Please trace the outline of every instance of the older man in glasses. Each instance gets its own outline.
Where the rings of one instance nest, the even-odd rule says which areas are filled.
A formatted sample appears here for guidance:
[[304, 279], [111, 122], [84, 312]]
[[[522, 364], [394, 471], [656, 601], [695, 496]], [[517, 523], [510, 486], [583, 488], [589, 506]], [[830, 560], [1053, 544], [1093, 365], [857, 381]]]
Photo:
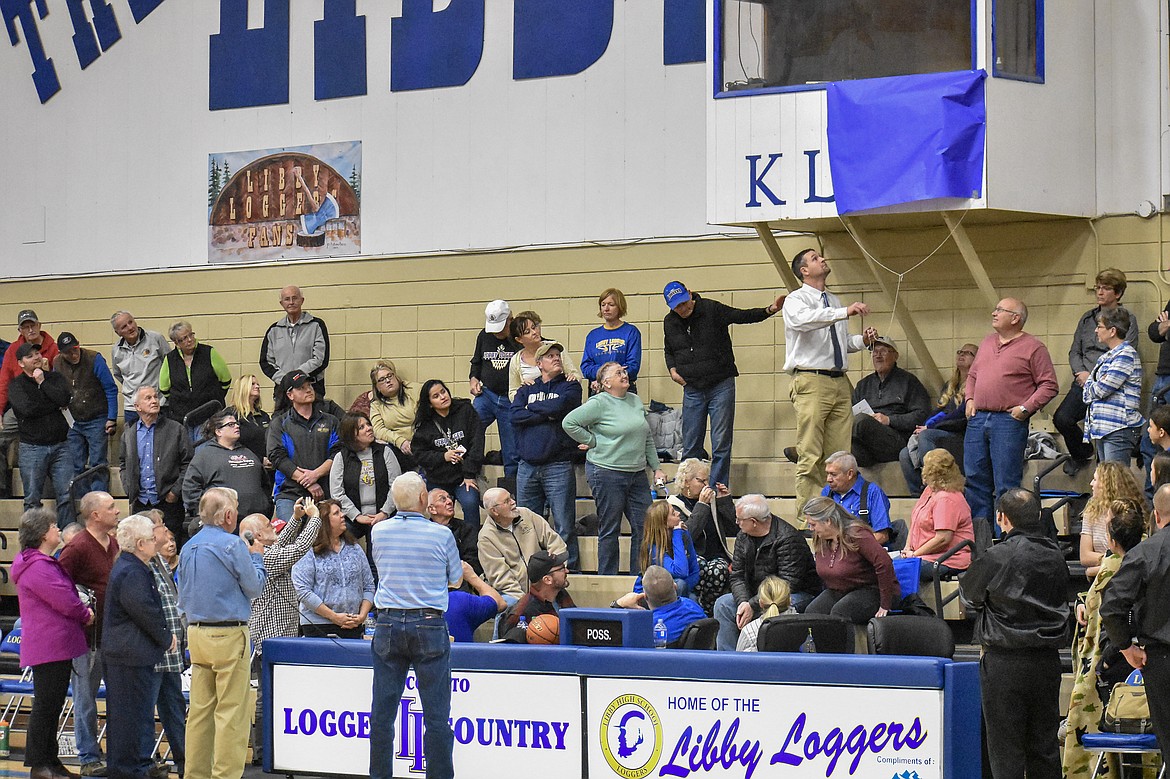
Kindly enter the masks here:
[[994, 332], [983, 340], [968, 375], [965, 407], [968, 423], [964, 443], [964, 472], [967, 477], [966, 497], [970, 505], [978, 537], [990, 539], [996, 499], [1010, 488], [1018, 487], [1022, 479], [1023, 458], [1029, 430], [1029, 419], [1055, 397], [1059, 388], [1050, 354], [1042, 341], [1023, 331], [1029, 312], [1021, 300], [1007, 298], [1000, 301], [991, 314]]

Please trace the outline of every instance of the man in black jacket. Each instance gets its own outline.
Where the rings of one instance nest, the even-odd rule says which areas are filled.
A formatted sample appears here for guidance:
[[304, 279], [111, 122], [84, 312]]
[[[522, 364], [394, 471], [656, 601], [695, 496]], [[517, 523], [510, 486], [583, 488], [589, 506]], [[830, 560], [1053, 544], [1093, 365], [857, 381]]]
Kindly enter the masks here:
[[718, 597], [714, 609], [714, 616], [720, 622], [716, 648], [722, 651], [735, 651], [740, 630], [760, 613], [757, 595], [759, 586], [767, 576], [777, 575], [790, 585], [792, 605], [800, 612], [822, 589], [812, 553], [804, 537], [786, 521], [771, 514], [765, 497], [759, 493], [742, 496], [736, 503], [736, 521], [740, 529], [735, 541], [730, 578], [732, 592]]
[[1124, 647], [1121, 651], [1131, 666], [1142, 669], [1153, 728], [1165, 761], [1170, 752], [1170, 532], [1164, 529], [1170, 522], [1170, 485], [1163, 485], [1154, 495], [1154, 519], [1158, 529], [1153, 535], [1130, 550], [1104, 591], [1100, 611], [1103, 626], [1113, 646]]
[[46, 478], [52, 477], [57, 506], [58, 524], [62, 529], [74, 520], [73, 502], [69, 498], [69, 484], [73, 474], [73, 464], [67, 443], [68, 425], [62, 411], [70, 402], [72, 393], [68, 381], [62, 376], [50, 370], [39, 345], [26, 342], [17, 347], [15, 355], [21, 371], [8, 385], [8, 399], [17, 421], [19, 440], [19, 464], [24, 493], [24, 510], [41, 506], [41, 496]]
[[711, 483], [731, 486], [729, 477], [735, 410], [735, 378], [738, 374], [729, 331], [730, 325], [761, 322], [779, 312], [786, 296], [781, 295], [767, 307], [743, 310], [731, 307], [717, 301], [705, 299], [689, 290], [680, 281], [671, 281], [664, 289], [664, 297], [671, 310], [664, 319], [664, 356], [672, 379], [684, 388], [683, 403], [683, 458], [706, 459], [703, 448], [708, 415], [711, 421], [712, 468]]
[[120, 444], [119, 457], [123, 487], [129, 500], [131, 513], [142, 513], [151, 509], [162, 511], [164, 524], [174, 535], [178, 546], [182, 546], [187, 538], [184, 507], [180, 497], [184, 475], [193, 455], [190, 436], [180, 423], [161, 415], [158, 391], [153, 386], [142, 386], [136, 393], [135, 404], [138, 420], [124, 429]]
[[1068, 570], [1058, 545], [1043, 535], [1039, 503], [1032, 491], [1014, 487], [999, 497], [996, 519], [1003, 533], [1002, 541], [973, 562], [959, 584], [963, 602], [976, 611], [973, 640], [985, 649], [980, 664], [981, 695], [987, 748], [993, 778], [1027, 776], [1031, 779], [1059, 779], [1061, 771], [1057, 737], [1061, 675], [1060, 649], [1069, 645], [1069, 610], [1066, 592]]
[[875, 371], [859, 381], [852, 395], [854, 405], [865, 400], [873, 413], [854, 414], [852, 437], [852, 452], [860, 467], [869, 467], [879, 463], [897, 461], [900, 453], [917, 426], [925, 422], [931, 410], [931, 398], [918, 378], [897, 365], [898, 353], [893, 339], [887, 336], [877, 336], [872, 345], [872, 363]]

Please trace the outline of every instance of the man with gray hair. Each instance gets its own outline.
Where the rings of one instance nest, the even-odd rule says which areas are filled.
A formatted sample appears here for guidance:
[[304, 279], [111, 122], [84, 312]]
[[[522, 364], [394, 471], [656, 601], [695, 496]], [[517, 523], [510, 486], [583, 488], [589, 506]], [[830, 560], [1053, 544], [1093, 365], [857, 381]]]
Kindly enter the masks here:
[[484, 569], [484, 579], [500, 593], [509, 604], [513, 604], [530, 589], [526, 563], [535, 552], [544, 550], [556, 555], [567, 555], [567, 545], [543, 517], [528, 509], [518, 507], [511, 494], [503, 488], [492, 488], [484, 492], [483, 503], [491, 521], [484, 522], [479, 532], [479, 559]]
[[286, 374], [298, 370], [308, 375], [318, 398], [324, 398], [326, 393], [324, 375], [330, 359], [330, 347], [328, 330], [324, 321], [303, 310], [304, 297], [299, 287], [290, 284], [280, 290], [280, 304], [287, 315], [269, 327], [262, 342], [259, 363], [262, 372], [278, 386]]
[[120, 339], [113, 344], [111, 352], [112, 373], [120, 383], [123, 400], [125, 426], [130, 426], [139, 419], [135, 407], [136, 393], [141, 386], [158, 387], [162, 362], [169, 348], [162, 334], [140, 328], [131, 312], [118, 310], [110, 318], [111, 326]]
[[247, 543], [235, 534], [238, 516], [238, 495], [231, 488], [214, 487], [207, 490], [198, 504], [202, 527], [181, 550], [179, 570], [179, 603], [189, 622], [188, 637], [192, 670], [186, 738], [188, 779], [227, 779], [242, 775], [247, 752], [250, 712], [245, 704], [250, 679], [248, 622], [251, 615], [251, 601], [261, 595], [267, 577], [259, 538]]
[[394, 727], [408, 671], [412, 665], [416, 674], [416, 687], [423, 708], [424, 746], [427, 779], [450, 779], [455, 776], [452, 758], [454, 735], [450, 722], [451, 682], [450, 645], [445, 617], [448, 606], [448, 590], [462, 584], [463, 569], [454, 537], [447, 529], [430, 521], [425, 515], [427, 500], [426, 484], [416, 472], [399, 475], [390, 488], [398, 514], [374, 525], [370, 535], [378, 578], [375, 600], [377, 619], [372, 645], [373, 675], [369, 765], [371, 779], [391, 779], [394, 748]]
[[771, 514], [766, 498], [758, 493], [742, 496], [736, 503], [736, 521], [740, 529], [735, 541], [731, 571], [731, 592], [719, 597], [714, 608], [714, 615], [720, 624], [716, 648], [722, 651], [735, 651], [740, 630], [760, 613], [757, 594], [760, 585], [767, 576], [776, 575], [788, 582], [792, 593], [791, 600], [794, 607], [800, 612], [823, 588], [817, 573], [813, 555], [803, 536], [789, 523]]
[[[217, 401], [221, 410], [224, 406], [226, 395], [231, 386], [232, 376], [225, 360], [215, 348], [199, 342], [189, 322], [179, 320], [169, 329], [169, 336], [176, 347], [166, 355], [160, 370], [158, 388], [167, 400], [166, 409], [169, 417], [182, 423], [186, 415], [211, 401]], [[196, 430], [200, 424], [219, 410], [215, 409], [189, 421], [190, 428]]]
[[162, 512], [166, 526], [172, 531], [180, 549], [187, 540], [181, 490], [187, 468], [193, 456], [192, 441], [179, 423], [161, 415], [158, 391], [152, 386], [147, 385], [139, 388], [135, 394], [138, 419], [124, 428], [119, 447], [119, 464], [121, 468], [121, 480], [134, 513], [143, 513], [153, 508]]
[[671, 573], [661, 566], [651, 564], [642, 575], [643, 593], [629, 593], [614, 601], [611, 606], [625, 608], [647, 608], [652, 611], [654, 621], [662, 620], [666, 627], [668, 644], [675, 642], [680, 638], [688, 626], [699, 620], [706, 618], [706, 614], [698, 603], [688, 598], [679, 598], [675, 581]]
[[826, 458], [827, 483], [820, 495], [830, 497], [847, 511], [868, 524], [871, 528], [880, 544], [886, 545], [891, 541], [890, 500], [878, 484], [868, 482], [859, 473], [857, 460], [851, 452], [837, 451]]

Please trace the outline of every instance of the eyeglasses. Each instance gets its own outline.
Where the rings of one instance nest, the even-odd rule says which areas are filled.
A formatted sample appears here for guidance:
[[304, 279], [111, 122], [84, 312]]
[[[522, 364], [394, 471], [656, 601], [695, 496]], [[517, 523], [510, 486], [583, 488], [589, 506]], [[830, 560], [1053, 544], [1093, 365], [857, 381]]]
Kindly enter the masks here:
[[230, 422], [225, 422], [219, 425], [217, 428], [219, 430], [232, 427], [239, 428], [241, 424], [237, 421], [232, 421]]
[[997, 306], [997, 307], [993, 309], [993, 313], [1008, 313], [1014, 315], [1020, 315], [1020, 313], [1016, 311]]
[[976, 353], [972, 351], [960, 349], [956, 353], [957, 356], [962, 356], [975, 357]]
[[377, 379], [375, 383], [382, 384], [389, 384], [393, 382], [396, 377], [395, 374], [389, 374]]
[[1094, 287], [1095, 291], [1099, 292], [1103, 291], [1116, 292], [1116, 289], [1112, 286], [1104, 284], [1099, 284]]
[[195, 335], [192, 331], [186, 334], [187, 335], [180, 336], [174, 339], [175, 343], [184, 343], [195, 340]]

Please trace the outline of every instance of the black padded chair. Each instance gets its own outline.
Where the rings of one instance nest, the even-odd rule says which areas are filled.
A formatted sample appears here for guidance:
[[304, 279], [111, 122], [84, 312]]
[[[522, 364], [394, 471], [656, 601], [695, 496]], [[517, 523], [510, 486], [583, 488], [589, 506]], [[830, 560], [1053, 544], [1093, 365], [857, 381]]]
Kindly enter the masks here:
[[817, 653], [853, 654], [855, 644], [854, 624], [842, 617], [833, 615], [809, 614], [782, 614], [766, 619], [761, 623], [757, 638], [757, 648], [759, 652], [798, 652], [811, 632]]
[[668, 644], [668, 648], [708, 650], [715, 650], [719, 624], [717, 620], [712, 618], [704, 618], [688, 625], [678, 639]]
[[868, 647], [871, 654], [939, 657], [952, 659], [955, 651], [954, 637], [950, 627], [940, 618], [927, 616], [905, 615], [891, 615], [884, 617], [870, 619], [867, 627]]

